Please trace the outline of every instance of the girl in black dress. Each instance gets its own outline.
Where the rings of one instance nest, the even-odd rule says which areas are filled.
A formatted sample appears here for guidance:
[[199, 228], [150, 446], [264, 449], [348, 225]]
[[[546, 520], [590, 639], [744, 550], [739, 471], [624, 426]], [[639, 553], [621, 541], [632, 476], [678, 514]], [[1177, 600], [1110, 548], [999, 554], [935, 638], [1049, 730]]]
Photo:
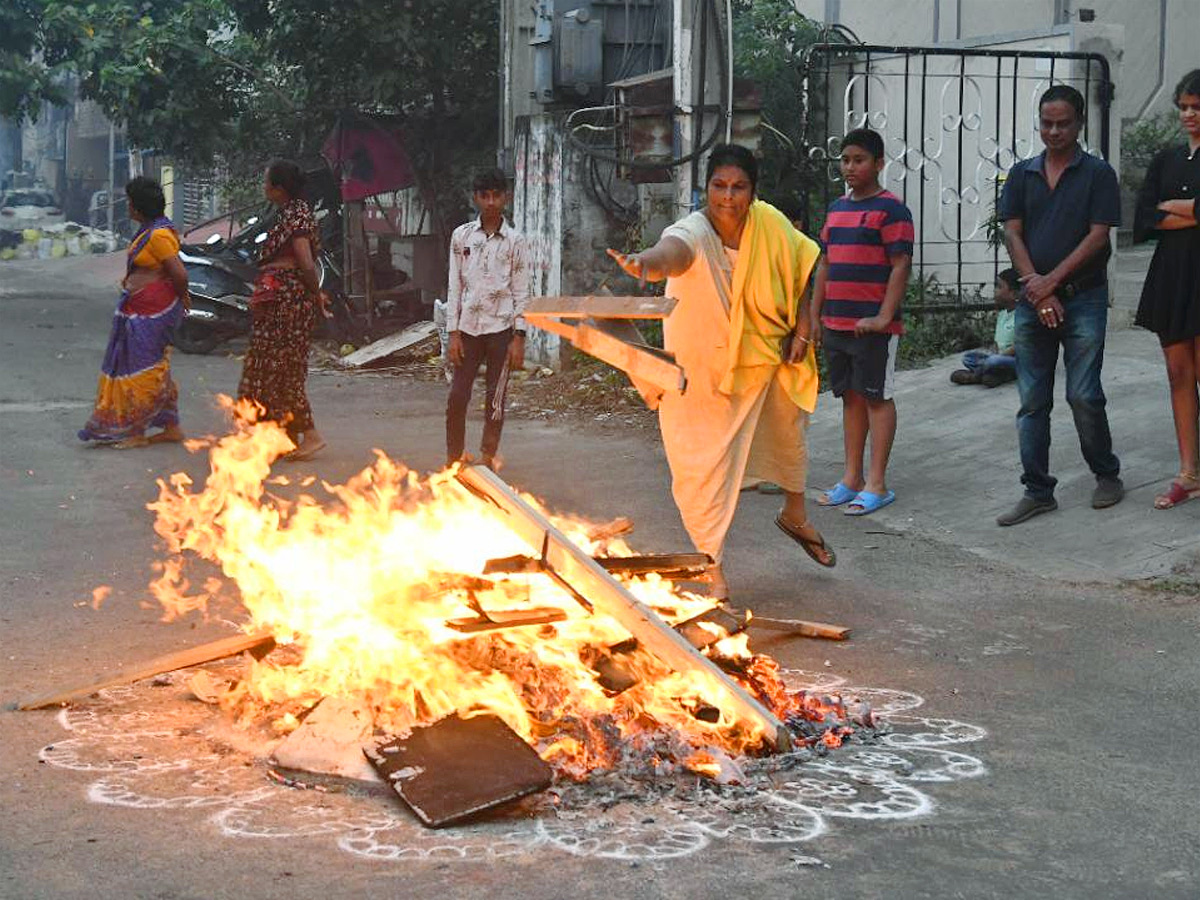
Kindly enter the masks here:
[[1157, 509], [1168, 509], [1200, 495], [1200, 402], [1196, 388], [1200, 377], [1200, 230], [1197, 226], [1195, 198], [1200, 192], [1200, 68], [1187, 73], [1175, 88], [1174, 97], [1187, 143], [1161, 151], [1150, 165], [1139, 197], [1134, 226], [1134, 241], [1157, 239], [1157, 245], [1144, 285], [1135, 323], [1158, 334], [1166, 362], [1180, 462], [1180, 473], [1154, 502]]

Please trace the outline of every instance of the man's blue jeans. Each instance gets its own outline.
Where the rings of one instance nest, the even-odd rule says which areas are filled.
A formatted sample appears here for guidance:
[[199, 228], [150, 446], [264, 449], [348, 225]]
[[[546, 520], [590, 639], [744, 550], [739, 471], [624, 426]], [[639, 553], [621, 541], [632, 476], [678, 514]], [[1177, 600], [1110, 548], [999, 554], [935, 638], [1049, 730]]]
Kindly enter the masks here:
[[1008, 375], [1010, 379], [1015, 373], [1015, 360], [1013, 356], [990, 353], [985, 350], [972, 350], [966, 352], [962, 358], [962, 364], [968, 371], [981, 376], [990, 372], [1001, 375]]
[[1100, 381], [1103, 360], [1107, 314], [1107, 288], [1102, 286], [1079, 294], [1065, 303], [1065, 322], [1053, 330], [1040, 323], [1035, 309], [1025, 302], [1017, 305], [1015, 338], [1018, 386], [1021, 406], [1016, 418], [1026, 495], [1039, 500], [1051, 500], [1057, 480], [1049, 474], [1050, 419], [1059, 346], [1062, 346], [1067, 379], [1066, 398], [1072, 410], [1083, 456], [1096, 478], [1116, 478], [1121, 465], [1112, 450], [1112, 440], [1106, 413], [1106, 400]]

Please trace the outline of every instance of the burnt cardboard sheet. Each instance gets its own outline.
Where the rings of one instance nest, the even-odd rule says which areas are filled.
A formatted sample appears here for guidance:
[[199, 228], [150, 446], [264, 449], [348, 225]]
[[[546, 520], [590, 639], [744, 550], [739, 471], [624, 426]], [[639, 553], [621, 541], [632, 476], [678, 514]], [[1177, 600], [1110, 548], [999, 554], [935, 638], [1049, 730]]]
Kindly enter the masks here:
[[451, 825], [476, 814], [550, 787], [553, 771], [526, 742], [497, 716], [487, 714], [464, 718], [454, 714], [428, 726], [417, 728], [405, 737], [392, 737], [364, 751], [375, 769], [427, 827], [436, 828]]

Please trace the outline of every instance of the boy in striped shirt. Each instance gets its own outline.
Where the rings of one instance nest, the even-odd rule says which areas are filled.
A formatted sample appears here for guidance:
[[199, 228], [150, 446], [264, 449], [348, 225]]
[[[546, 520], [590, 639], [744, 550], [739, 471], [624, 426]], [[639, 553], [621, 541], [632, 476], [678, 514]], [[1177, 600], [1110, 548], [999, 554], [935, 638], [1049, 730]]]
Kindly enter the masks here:
[[[866, 128], [850, 131], [841, 141], [840, 169], [849, 192], [831, 205], [819, 238], [824, 251], [816, 276], [812, 309], [822, 328], [812, 328], [824, 348], [833, 395], [843, 399], [844, 477], [818, 501], [823, 507], [847, 504], [846, 515], [867, 515], [892, 502], [896, 495], [886, 487], [885, 475], [896, 427], [896, 412], [892, 396], [898, 338], [903, 332], [900, 307], [911, 269], [914, 234], [911, 212], [898, 197], [880, 187], [879, 178], [885, 163], [883, 141], [878, 133]], [[871, 451], [869, 469], [864, 474], [864, 456], [869, 434]]]

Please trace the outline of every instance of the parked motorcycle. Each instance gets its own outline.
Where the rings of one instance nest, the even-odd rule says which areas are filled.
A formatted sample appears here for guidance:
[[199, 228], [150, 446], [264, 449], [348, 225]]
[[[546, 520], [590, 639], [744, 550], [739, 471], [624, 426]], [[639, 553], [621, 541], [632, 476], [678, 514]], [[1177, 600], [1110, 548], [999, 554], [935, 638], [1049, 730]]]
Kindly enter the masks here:
[[[253, 216], [228, 240], [214, 234], [201, 244], [182, 243], [179, 256], [187, 271], [192, 304], [175, 332], [175, 345], [184, 353], [207, 354], [230, 339], [249, 334], [251, 322], [250, 304], [257, 267], [258, 251], [278, 213], [274, 211], [262, 216]], [[319, 225], [322, 249], [315, 258], [319, 284], [330, 298], [331, 318], [319, 317], [315, 335], [342, 344], [361, 345], [430, 316], [430, 310], [422, 304], [421, 291], [407, 284], [407, 274], [373, 264], [374, 304], [370, 312], [347, 297], [339, 261], [341, 241], [338, 185], [326, 169], [308, 173], [306, 196]]]
[[180, 259], [187, 271], [191, 304], [177, 328], [174, 337], [174, 345], [186, 354], [208, 354], [229, 339], [250, 333], [250, 298], [252, 294], [254, 273], [227, 259], [225, 255], [202, 251], [192, 245], [184, 245], [180, 251]]
[[[214, 234], [203, 244], [182, 244], [179, 255], [188, 275], [191, 305], [175, 332], [175, 345], [184, 353], [207, 354], [232, 338], [249, 334], [251, 324], [250, 301], [257, 272], [257, 248], [265, 239], [271, 223], [270, 218], [251, 217], [244, 228], [227, 241]], [[352, 329], [347, 301], [341, 288], [341, 278], [335, 259], [328, 251], [322, 250], [315, 260], [320, 286], [329, 294], [334, 315], [333, 321], [322, 320], [318, 326], [320, 336], [342, 341]]]

